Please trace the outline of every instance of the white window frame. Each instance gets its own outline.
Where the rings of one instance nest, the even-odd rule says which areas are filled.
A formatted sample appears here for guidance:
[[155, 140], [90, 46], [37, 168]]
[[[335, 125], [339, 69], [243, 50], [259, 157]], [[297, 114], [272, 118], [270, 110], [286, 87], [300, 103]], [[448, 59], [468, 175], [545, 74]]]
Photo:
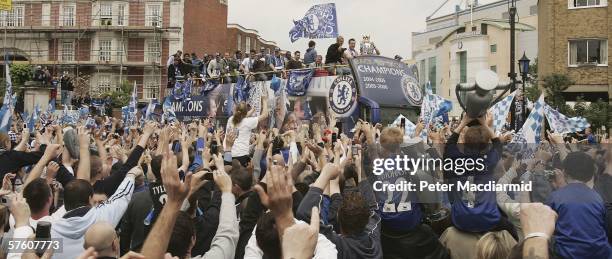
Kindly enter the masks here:
[[[62, 16], [61, 22], [62, 26], [75, 26], [76, 22], [75, 20], [76, 18], [76, 5], [74, 4], [62, 4], [62, 13], [61, 18]], [[67, 13], [67, 9], [71, 9], [71, 11]]]
[[17, 6], [13, 6], [11, 11], [0, 11], [0, 26], [5, 27], [3, 26], [10, 27], [19, 27], [24, 26], [25, 7], [21, 5], [15, 5]]
[[143, 100], [156, 99], [159, 97], [160, 91], [160, 85], [159, 81], [147, 80], [146, 81], [143, 87]]
[[151, 40], [146, 42], [146, 48], [147, 46], [146, 53], [146, 59], [145, 61], [149, 63], [160, 63], [161, 61], [161, 45], [159, 41]]
[[163, 3], [159, 2], [161, 3], [147, 3], [145, 8], [146, 16], [146, 22], [145, 26], [160, 27], [162, 27], [163, 23]]
[[[98, 41], [99, 55], [99, 61], [107, 62], [112, 61], [112, 47], [113, 45], [112, 40], [108, 39], [102, 39]], [[105, 43], [109, 43], [108, 47], [106, 46], [107, 44]], [[103, 45], [104, 42], [104, 47]]]
[[[74, 41], [62, 41], [61, 44], [61, 55], [60, 57], [61, 61], [74, 61], [75, 59], [75, 46]], [[66, 47], [70, 46], [69, 47], [69, 48]]]
[[126, 26], [126, 18], [127, 4], [123, 3], [119, 3], [117, 6], [117, 21], [116, 25], [119, 26]]
[[240, 50], [241, 52], [242, 48], [242, 36], [241, 34], [237, 34], [237, 50]]
[[[568, 67], [594, 66], [603, 67], [607, 67], [608, 65], [608, 51], [609, 43], [607, 39], [595, 38], [581, 38], [579, 39], [572, 39], [568, 40], [568, 46], [567, 50], [568, 56]], [[605, 46], [604, 47], [600, 49], [604, 50], [604, 52], [602, 56], [600, 52], [600, 54], [603, 59], [604, 62], [595, 64], [595, 63], [584, 63], [578, 64], [580, 63], [572, 64], [571, 61], [571, 50], [572, 42], [577, 41], [586, 41], [587, 43], [586, 50], [587, 48], [587, 62], [588, 60], [589, 55], [588, 50], [589, 52], [588, 41], [591, 40], [598, 40], [603, 42], [599, 44], [601, 44]]]
[[[568, 0], [568, 9], [575, 9], [594, 8], [604, 7], [608, 6], [607, 0]], [[575, 2], [577, 1], [587, 1], [587, 5], [585, 6], [575, 6]], [[593, 2], [595, 4], [590, 4], [589, 2]], [[597, 1], [599, 1], [599, 4], [596, 4]]]
[[99, 12], [100, 16], [99, 17], [100, 25], [105, 26], [109, 25], [113, 25], [112, 21], [113, 19], [113, 9], [112, 2], [100, 2], [99, 7]]
[[247, 50], [245, 50], [250, 52], [251, 48], [251, 37], [247, 36], [246, 38], [245, 47]]
[[98, 92], [101, 94], [108, 93], [116, 90], [116, 88], [113, 83], [112, 76], [111, 74], [98, 74], [97, 87]]

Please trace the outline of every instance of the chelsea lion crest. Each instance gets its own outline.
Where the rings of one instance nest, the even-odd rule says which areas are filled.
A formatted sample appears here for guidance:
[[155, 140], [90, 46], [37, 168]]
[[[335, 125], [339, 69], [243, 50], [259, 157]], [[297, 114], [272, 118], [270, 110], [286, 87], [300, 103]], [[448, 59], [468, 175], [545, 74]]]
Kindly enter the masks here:
[[355, 82], [353, 78], [349, 76], [339, 76], [335, 79], [330, 88], [329, 93], [329, 103], [330, 107], [335, 113], [341, 117], [349, 116], [356, 106], [357, 94], [357, 90]]
[[414, 77], [408, 76], [406, 76], [406, 75], [402, 77], [401, 82], [402, 89], [405, 95], [409, 102], [413, 105], [420, 105], [422, 101], [423, 95], [419, 86], [418, 82]]

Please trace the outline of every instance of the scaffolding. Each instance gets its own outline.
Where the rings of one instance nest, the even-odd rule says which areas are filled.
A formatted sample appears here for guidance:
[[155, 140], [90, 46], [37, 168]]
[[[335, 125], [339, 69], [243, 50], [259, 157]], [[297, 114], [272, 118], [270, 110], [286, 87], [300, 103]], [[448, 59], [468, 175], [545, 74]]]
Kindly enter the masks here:
[[[104, 75], [105, 80], [110, 78], [110, 82], [104, 82], [104, 87], [97, 87], [101, 84], [92, 85], [90, 80], [86, 80], [90, 88], [84, 90], [93, 95], [117, 89], [122, 82], [129, 81], [131, 85], [137, 80], [142, 100], [159, 97], [166, 62], [162, 58], [163, 41], [171, 31], [180, 32], [180, 28], [170, 28], [170, 21], [163, 21], [163, 5], [170, 5], [169, 1], [145, 1], [129, 0], [104, 2], [85, 0], [67, 0], [52, 2], [14, 1], [12, 12], [0, 11], [0, 29], [4, 34], [2, 45], [2, 57], [8, 56], [9, 62], [47, 66], [53, 76], [59, 77], [63, 71], [68, 71], [75, 77]], [[34, 10], [40, 6], [41, 9], [50, 8], [50, 14], [39, 14]], [[130, 38], [137, 44], [130, 44]], [[0, 63], [5, 64], [3, 57]], [[133, 12], [129, 8], [136, 8]], [[11, 52], [11, 56], [5, 55]]]

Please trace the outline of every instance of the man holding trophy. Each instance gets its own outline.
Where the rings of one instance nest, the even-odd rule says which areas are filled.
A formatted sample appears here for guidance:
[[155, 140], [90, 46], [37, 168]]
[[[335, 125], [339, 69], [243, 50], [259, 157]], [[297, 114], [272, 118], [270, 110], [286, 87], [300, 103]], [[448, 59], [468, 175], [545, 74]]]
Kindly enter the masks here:
[[380, 52], [375, 45], [370, 39], [370, 36], [364, 34], [362, 42], [360, 44], [360, 55], [380, 55]]

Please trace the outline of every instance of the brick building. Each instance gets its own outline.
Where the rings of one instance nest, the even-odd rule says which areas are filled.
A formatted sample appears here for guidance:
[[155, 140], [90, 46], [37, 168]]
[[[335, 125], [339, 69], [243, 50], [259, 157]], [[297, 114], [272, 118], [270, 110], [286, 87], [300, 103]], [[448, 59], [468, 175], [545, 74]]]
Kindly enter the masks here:
[[252, 49], [254, 49], [258, 52], [261, 47], [264, 47], [268, 53], [272, 53], [277, 46], [276, 42], [264, 40], [259, 34], [258, 30], [244, 28], [244, 27], [238, 24], [227, 24], [227, 48], [229, 48], [225, 50], [233, 53], [237, 50], [241, 50], [243, 53], [248, 52]]
[[13, 0], [13, 8], [10, 12], [0, 11], [0, 30], [6, 31], [7, 42], [3, 42], [1, 58], [5, 52], [10, 52], [12, 61], [47, 66], [55, 76], [66, 70], [75, 75], [81, 75], [87, 80], [90, 89], [85, 90], [95, 96], [115, 89], [126, 80], [130, 85], [136, 82], [138, 89], [138, 95], [141, 101], [160, 97], [166, 81], [166, 59], [179, 49], [200, 54], [204, 52], [211, 53], [226, 50], [227, 0], [116, 0], [112, 1], [70, 0]]
[[568, 101], [574, 101], [578, 96], [582, 96], [588, 101], [594, 101], [598, 99], [609, 100], [612, 95], [612, 68], [608, 64], [612, 54], [610, 50], [609, 40], [612, 36], [612, 9], [607, 0], [548, 0], [539, 2], [539, 65], [538, 70], [540, 78], [553, 73], [566, 74], [576, 83], [564, 92]]

